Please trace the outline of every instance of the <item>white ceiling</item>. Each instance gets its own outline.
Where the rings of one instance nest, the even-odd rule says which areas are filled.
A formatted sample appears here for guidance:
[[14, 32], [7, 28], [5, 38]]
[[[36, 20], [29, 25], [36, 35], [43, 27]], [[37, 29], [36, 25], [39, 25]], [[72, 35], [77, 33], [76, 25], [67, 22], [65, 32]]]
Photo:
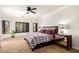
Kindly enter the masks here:
[[[0, 6], [1, 7], [3, 12], [5, 13], [5, 10], [8, 14], [12, 12], [12, 15], [18, 14], [19, 17], [19, 15], [23, 16], [27, 13], [26, 12], [27, 9], [26, 8], [28, 5], [24, 6], [26, 5], [2, 5], [4, 6]], [[37, 9], [35, 12], [37, 13], [34, 15], [39, 15], [36, 17], [40, 16], [43, 16], [51, 12], [53, 12], [58, 9], [64, 7], [63, 5], [30, 5], [32, 7], [36, 7]], [[35, 14], [29, 13], [33, 15]], [[12, 11], [11, 12], [11, 10], [12, 10]], [[24, 14], [24, 15], [23, 15], [23, 14]]]
[[33, 7], [37, 7], [38, 10], [36, 12], [43, 14], [44, 14], [44, 15], [54, 11], [59, 8], [63, 7], [63, 5], [37, 5], [39, 6], [35, 6]]

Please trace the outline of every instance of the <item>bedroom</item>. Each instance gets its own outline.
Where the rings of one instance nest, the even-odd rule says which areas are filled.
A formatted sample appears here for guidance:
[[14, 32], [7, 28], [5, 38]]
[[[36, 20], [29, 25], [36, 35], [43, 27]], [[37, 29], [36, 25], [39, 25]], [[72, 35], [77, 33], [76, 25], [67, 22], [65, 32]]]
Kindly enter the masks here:
[[[1, 45], [0, 52], [61, 52], [59, 53], [64, 52], [73, 52], [71, 51], [67, 50], [59, 46], [53, 45], [55, 44], [44, 46], [46, 47], [39, 48], [33, 51], [30, 51], [32, 50], [26, 47], [29, 47], [25, 45], [27, 44], [28, 45], [26, 41], [23, 39], [25, 36], [27, 32], [33, 33], [33, 32], [35, 28], [39, 31], [40, 27], [55, 26], [59, 26], [57, 27], [61, 26], [66, 28], [59, 28], [63, 30], [61, 30], [57, 31], [60, 33], [58, 34], [65, 35], [71, 35], [72, 37], [72, 49], [73, 47], [75, 51], [75, 49], [78, 50], [79, 50], [79, 44], [78, 44], [79, 42], [78, 37], [79, 39], [78, 29], [79, 31], [78, 25], [79, 21], [78, 19], [79, 13], [78, 9], [79, 11], [79, 6], [72, 6], [72, 5], [70, 6], [66, 5], [68, 6], [64, 5], [40, 5], [42, 6], [38, 5], [32, 5], [29, 7], [34, 8], [38, 8], [37, 9], [32, 11], [36, 12], [36, 14], [35, 14], [31, 12], [27, 13], [27, 7], [28, 7], [30, 6], [28, 5], [8, 5], [10, 6], [6, 5], [1, 5], [0, 8], [0, 41]], [[8, 23], [7, 31], [3, 29], [4, 27], [3, 22]], [[11, 38], [11, 34], [12, 36], [11, 32], [13, 31], [17, 32], [15, 33], [15, 37], [13, 38]], [[21, 25], [21, 29], [20, 27], [18, 31], [17, 25], [18, 26], [17, 24], [23, 25], [22, 27]], [[37, 28], [32, 26], [35, 26], [37, 23], [38, 27]], [[25, 27], [28, 27], [26, 30]], [[27, 25], [24, 26], [24, 24], [25, 24]], [[58, 49], [60, 50], [57, 50]]]

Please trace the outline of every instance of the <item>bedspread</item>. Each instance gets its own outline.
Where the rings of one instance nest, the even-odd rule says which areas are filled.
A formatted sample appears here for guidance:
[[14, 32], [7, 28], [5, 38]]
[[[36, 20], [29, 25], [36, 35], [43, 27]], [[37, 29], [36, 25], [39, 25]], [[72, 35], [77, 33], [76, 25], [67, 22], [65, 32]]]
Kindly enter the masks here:
[[46, 34], [42, 33], [37, 33], [39, 32], [35, 33], [27, 33], [25, 37], [29, 44], [29, 47], [33, 49], [36, 45], [37, 47], [37, 43], [38, 44], [50, 41], [51, 40], [53, 40], [53, 36], [51, 35]]
[[28, 43], [30, 48], [32, 48], [32, 49], [36, 47], [37, 45], [38, 44], [46, 42], [53, 40], [62, 39], [64, 39], [64, 36], [56, 35], [55, 34], [55, 39], [52, 34], [48, 34], [36, 32], [34, 33], [26, 33], [25, 38], [25, 39]]

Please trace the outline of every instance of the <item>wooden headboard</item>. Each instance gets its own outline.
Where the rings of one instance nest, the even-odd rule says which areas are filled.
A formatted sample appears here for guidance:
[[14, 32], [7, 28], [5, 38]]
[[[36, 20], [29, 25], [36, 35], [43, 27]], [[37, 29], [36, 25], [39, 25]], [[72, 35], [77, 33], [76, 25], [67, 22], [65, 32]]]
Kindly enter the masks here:
[[44, 29], [49, 30], [55, 29], [55, 33], [58, 34], [58, 26], [42, 26], [44, 27], [40, 27], [40, 29]]

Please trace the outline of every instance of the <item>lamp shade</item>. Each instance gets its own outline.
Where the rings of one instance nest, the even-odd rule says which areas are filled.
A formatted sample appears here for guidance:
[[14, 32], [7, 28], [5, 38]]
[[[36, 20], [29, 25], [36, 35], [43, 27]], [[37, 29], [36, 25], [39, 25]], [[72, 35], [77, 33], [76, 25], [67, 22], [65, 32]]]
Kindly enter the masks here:
[[69, 29], [69, 25], [65, 24], [59, 24], [59, 29]]

